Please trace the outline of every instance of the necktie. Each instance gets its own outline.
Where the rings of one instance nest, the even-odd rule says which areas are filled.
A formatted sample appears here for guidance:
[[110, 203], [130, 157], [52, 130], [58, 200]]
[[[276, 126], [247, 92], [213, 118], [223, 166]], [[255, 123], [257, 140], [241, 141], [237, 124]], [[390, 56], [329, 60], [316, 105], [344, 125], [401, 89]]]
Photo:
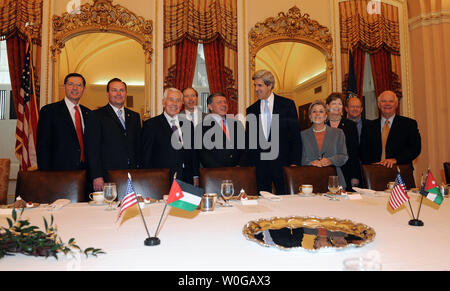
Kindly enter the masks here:
[[171, 126], [174, 136], [175, 134], [178, 138], [178, 141], [181, 142], [181, 138], [178, 131], [178, 127], [177, 127], [175, 119], [173, 119], [171, 120], [172, 126], [172, 128]]
[[271, 120], [271, 115], [269, 107], [269, 102], [268, 100], [264, 100], [265, 104], [264, 109], [264, 113], [266, 121], [266, 139], [268, 140], [270, 134]]
[[122, 112], [123, 114], [122, 109], [119, 109], [117, 112], [118, 117], [124, 129], [126, 129], [125, 122], [125, 121], [122, 114]]
[[81, 117], [81, 115], [78, 106], [74, 106], [75, 112], [75, 127], [79, 143], [81, 151], [80, 159], [83, 163], [85, 160], [84, 146], [83, 131]]
[[390, 129], [389, 124], [389, 120], [386, 120], [386, 121], [382, 130], [382, 153], [381, 160], [387, 159], [386, 158], [386, 152], [385, 147], [386, 149], [386, 144]]
[[229, 134], [226, 127], [225, 122], [225, 121], [223, 118], [221, 121], [223, 131], [225, 134], [228, 140], [230, 139]]

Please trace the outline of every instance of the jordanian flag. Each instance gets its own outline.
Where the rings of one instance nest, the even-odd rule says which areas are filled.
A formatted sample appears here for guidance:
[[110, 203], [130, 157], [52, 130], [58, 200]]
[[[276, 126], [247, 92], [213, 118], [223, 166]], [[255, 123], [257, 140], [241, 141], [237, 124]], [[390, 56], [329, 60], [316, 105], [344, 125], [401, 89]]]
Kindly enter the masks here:
[[192, 211], [196, 209], [200, 203], [203, 193], [203, 189], [196, 187], [192, 185], [176, 179], [174, 179], [169, 194], [168, 199], [166, 203], [170, 206], [188, 211]]
[[439, 205], [443, 202], [443, 197], [440, 191], [439, 187], [434, 178], [430, 170], [428, 170], [426, 181], [424, 187], [421, 189], [420, 193], [426, 197], [430, 200]]

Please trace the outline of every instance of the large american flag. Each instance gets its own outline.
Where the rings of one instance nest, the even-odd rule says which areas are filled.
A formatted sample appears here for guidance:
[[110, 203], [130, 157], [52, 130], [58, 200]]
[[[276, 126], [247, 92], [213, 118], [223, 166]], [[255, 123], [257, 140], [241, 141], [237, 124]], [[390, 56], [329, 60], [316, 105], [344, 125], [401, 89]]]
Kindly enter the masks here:
[[136, 204], [137, 204], [137, 199], [132, 183], [130, 178], [128, 178], [127, 183], [127, 185], [126, 196], [122, 199], [120, 207], [120, 211], [118, 216], [117, 219], [118, 220], [123, 212], [130, 207]]
[[38, 111], [35, 93], [32, 64], [31, 59], [31, 43], [28, 43], [25, 57], [24, 66], [21, 79], [21, 84], [20, 93], [18, 97], [16, 136], [16, 144], [15, 153], [20, 163], [20, 170], [25, 171], [37, 169], [36, 148], [36, 135], [38, 119]]
[[397, 209], [399, 207], [407, 201], [409, 200], [409, 196], [407, 194], [406, 190], [406, 186], [401, 177], [400, 173], [398, 173], [394, 183], [394, 187], [391, 193], [389, 201], [389, 204], [393, 210]]

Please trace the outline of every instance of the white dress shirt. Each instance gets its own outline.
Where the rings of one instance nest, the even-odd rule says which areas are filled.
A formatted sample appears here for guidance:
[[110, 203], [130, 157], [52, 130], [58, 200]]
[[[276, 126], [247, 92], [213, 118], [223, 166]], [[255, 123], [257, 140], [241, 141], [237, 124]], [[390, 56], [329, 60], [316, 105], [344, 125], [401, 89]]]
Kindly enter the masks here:
[[[178, 115], [175, 115], [173, 118], [164, 111], [164, 116], [165, 116], [167, 121], [171, 129], [174, 124], [178, 127], [178, 134], [181, 140], [181, 143], [183, 143], [182, 133], [179, 122], [178, 117]], [[173, 122], [174, 120], [174, 123]]]
[[395, 118], [395, 114], [392, 116], [388, 119], [387, 119], [383, 117], [381, 117], [381, 126], [380, 124], [381, 128], [380, 126], [381, 131], [382, 131], [386, 121], [386, 120], [390, 121], [388, 123], [389, 128], [391, 128], [394, 118]]
[[75, 119], [75, 111], [74, 106], [77, 106], [80, 113], [82, 125], [83, 131], [84, 133], [84, 127], [85, 129], [83, 115], [81, 109], [79, 105], [79, 103], [75, 105], [73, 102], [66, 97], [64, 99], [66, 105], [68, 109], [75, 128], [76, 128]]
[[260, 108], [261, 113], [260, 116], [264, 134], [267, 138], [267, 128], [266, 123], [267, 125], [265, 114], [264, 115], [265, 109], [265, 104], [266, 104], [265, 100], [269, 101], [269, 109], [271, 117], [273, 114], [274, 99], [274, 96], [273, 91], [270, 96], [266, 99], [261, 99]]
[[[201, 116], [201, 113], [197, 106], [193, 109], [195, 110], [192, 112], [186, 109], [185, 112], [184, 110], [187, 119], [193, 122], [194, 126], [195, 127], [196, 127], [199, 121], [199, 116]], [[193, 117], [192, 115], [193, 113]]]

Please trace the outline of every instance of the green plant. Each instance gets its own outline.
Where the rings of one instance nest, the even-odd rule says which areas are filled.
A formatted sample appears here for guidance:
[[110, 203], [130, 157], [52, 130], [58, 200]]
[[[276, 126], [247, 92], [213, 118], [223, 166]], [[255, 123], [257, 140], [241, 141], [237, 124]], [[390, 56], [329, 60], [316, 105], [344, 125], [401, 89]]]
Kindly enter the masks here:
[[44, 216], [45, 233], [36, 226], [32, 226], [28, 220], [22, 220], [21, 218], [24, 210], [23, 208], [18, 217], [15, 207], [12, 211], [12, 221], [8, 216], [7, 221], [10, 228], [0, 227], [0, 259], [7, 255], [12, 255], [15, 253], [21, 253], [32, 256], [43, 256], [47, 257], [52, 256], [58, 259], [57, 254], [59, 251], [67, 255], [75, 250], [78, 250], [88, 256], [90, 255], [95, 256], [105, 253], [100, 249], [91, 247], [83, 250], [75, 243], [75, 239], [71, 238], [66, 245], [57, 234], [57, 227], [53, 225], [53, 215], [51, 215], [50, 226]]

